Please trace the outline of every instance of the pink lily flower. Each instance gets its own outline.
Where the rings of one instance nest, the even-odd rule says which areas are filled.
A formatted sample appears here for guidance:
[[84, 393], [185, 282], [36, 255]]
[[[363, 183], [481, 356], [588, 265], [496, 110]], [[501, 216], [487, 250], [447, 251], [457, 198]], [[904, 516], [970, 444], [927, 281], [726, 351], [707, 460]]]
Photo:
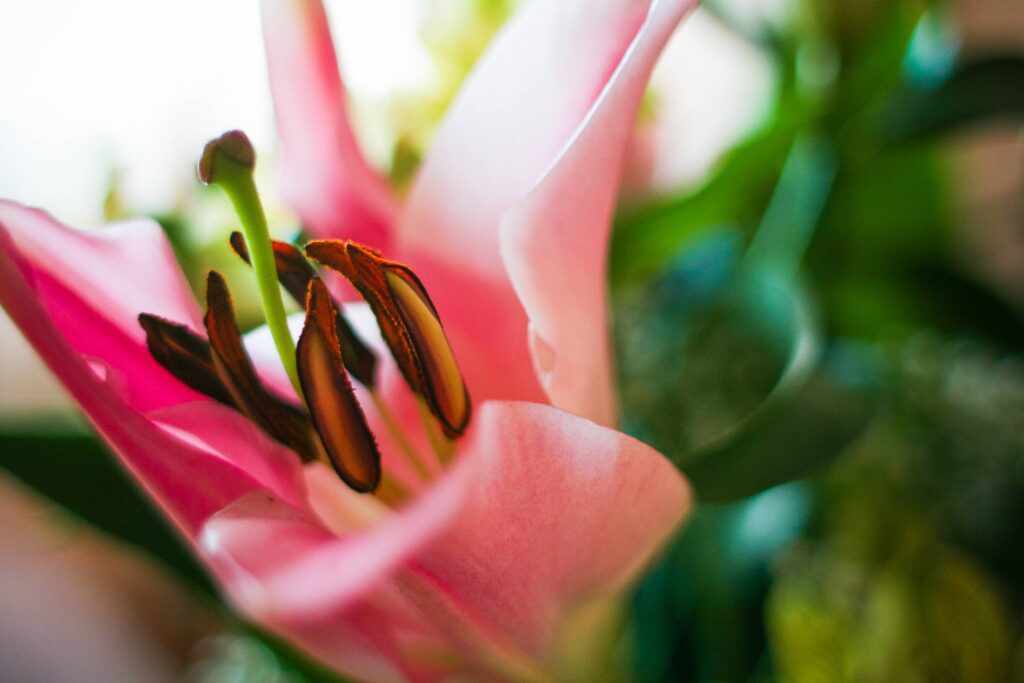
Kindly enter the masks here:
[[[443, 357], [448, 344], [473, 398], [472, 407], [442, 385], [432, 407], [449, 436], [462, 434], [451, 462], [432, 460], [421, 473], [404, 456], [367, 388], [356, 386], [357, 407], [337, 434], [317, 421], [319, 396], [338, 388], [305, 367], [302, 385], [322, 440], [357, 438], [362, 418], [379, 445], [380, 463], [338, 469], [347, 486], [322, 462], [302, 463], [287, 439], [257, 426], [261, 405], [237, 387], [272, 387], [283, 398], [296, 398], [265, 329], [249, 335], [237, 361], [225, 372], [239, 381], [209, 389], [179, 380], [139, 322], [141, 313], [181, 325], [180, 336], [161, 327], [172, 360], [187, 357], [173, 347], [209, 332], [204, 363], [211, 368], [233, 343], [227, 292], [211, 277], [209, 311], [204, 322], [158, 226], [142, 220], [85, 234], [65, 227], [41, 211], [0, 201], [0, 302], [131, 472], [194, 546], [240, 611], [347, 674], [366, 680], [539, 679], [560, 678], [558, 644], [575, 613], [613, 598], [637, 575], [687, 512], [691, 496], [685, 480], [661, 454], [617, 430], [606, 309], [605, 268], [610, 221], [632, 124], [655, 59], [693, 0], [570, 0], [532, 3], [505, 28], [469, 78], [437, 134], [435, 146], [403, 207], [361, 156], [344, 111], [344, 94], [322, 6], [317, 0], [264, 0], [263, 13], [287, 197], [317, 237], [350, 237], [411, 265], [416, 274], [396, 291], [430, 291], [422, 331], [441, 319], [445, 328], [423, 342]], [[406, 366], [388, 357], [392, 343], [370, 290], [367, 304], [345, 304], [345, 315], [378, 355], [376, 389], [417, 452], [430, 451]], [[298, 356], [317, 357], [316, 339], [333, 339], [331, 302], [312, 288]], [[399, 501], [354, 492], [373, 489], [381, 470], [410, 494]], [[310, 247], [310, 255], [341, 271], [351, 263], [331, 263], [329, 242]]]

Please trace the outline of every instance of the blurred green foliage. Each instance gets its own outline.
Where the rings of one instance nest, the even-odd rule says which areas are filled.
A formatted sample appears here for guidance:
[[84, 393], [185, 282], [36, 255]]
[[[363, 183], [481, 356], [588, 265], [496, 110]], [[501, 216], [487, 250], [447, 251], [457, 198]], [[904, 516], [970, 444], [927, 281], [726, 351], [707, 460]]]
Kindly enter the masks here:
[[[1024, 573], [1019, 529], [1024, 528], [1024, 376], [1019, 373], [1024, 331], [1019, 309], [965, 268], [956, 238], [945, 140], [963, 128], [1022, 118], [1020, 55], [956, 55], [955, 29], [940, 3], [805, 1], [786, 24], [735, 28], [774, 56], [782, 78], [775, 111], [760, 129], [730, 152], [702, 186], [619, 216], [610, 265], [623, 407], [627, 428], [673, 457], [706, 503], [741, 498], [782, 480], [818, 473], [817, 477], [729, 504], [703, 505], [636, 593], [631, 634], [635, 677], [641, 681], [876, 681], [907, 680], [994, 681], [1023, 676]], [[773, 401], [786, 373], [787, 355], [802, 335], [821, 347], [800, 390]], [[792, 192], [785, 181], [800, 144], [811, 138], [832, 151], [834, 167], [802, 173]], [[757, 251], [800, 271], [784, 285], [745, 276], [743, 263]], [[766, 230], [766, 223], [782, 219], [794, 234], [810, 235], [807, 251], [788, 249], [786, 230]], [[740, 15], [724, 1], [709, 5], [727, 22]], [[815, 186], [825, 189], [819, 211], [809, 211]], [[744, 523], [752, 519], [761, 533], [752, 538]], [[768, 405], [771, 419], [758, 421]]]

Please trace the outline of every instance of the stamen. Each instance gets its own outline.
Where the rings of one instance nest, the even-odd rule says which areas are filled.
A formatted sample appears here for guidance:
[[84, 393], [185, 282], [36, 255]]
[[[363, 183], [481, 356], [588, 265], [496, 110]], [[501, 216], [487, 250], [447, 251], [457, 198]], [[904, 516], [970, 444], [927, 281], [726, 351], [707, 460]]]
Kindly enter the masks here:
[[[305, 307], [309, 283], [318, 276], [299, 248], [292, 244], [274, 240], [272, 244], [278, 278], [282, 286], [299, 305]], [[373, 388], [375, 384], [377, 359], [375, 354], [352, 329], [342, 312], [338, 310], [336, 330], [341, 346], [341, 354], [345, 368], [355, 379], [368, 388]], [[234, 231], [230, 237], [230, 243], [235, 252], [247, 263], [251, 263], [245, 240], [241, 233]]]
[[312, 418], [331, 462], [338, 475], [353, 489], [360, 492], [368, 492], [376, 489], [381, 479], [380, 456], [376, 444], [343, 366], [336, 329], [336, 310], [327, 288], [319, 278], [313, 278], [309, 285], [306, 321], [298, 343], [297, 358], [299, 377]]
[[449, 462], [454, 452], [454, 441], [445, 434], [439, 426], [439, 422], [434, 418], [429, 406], [422, 397], [417, 397], [417, 407], [426, 433], [431, 444], [432, 449], [442, 464]]
[[436, 311], [415, 275], [403, 268], [387, 268], [386, 277], [398, 309], [425, 366], [425, 374], [431, 389], [427, 394], [448, 433], [459, 434], [465, 429], [469, 418], [469, 397], [451, 347], [445, 335]]
[[412, 271], [402, 264], [384, 259], [375, 251], [350, 242], [319, 240], [307, 244], [306, 253], [321, 263], [342, 273], [360, 292], [372, 308], [380, 326], [382, 334], [403, 374], [413, 391], [424, 397], [431, 411], [448, 437], [455, 437], [464, 431], [470, 419], [471, 407], [467, 389], [435, 308], [421, 283]]
[[378, 414], [386, 429], [407, 460], [414, 468], [419, 476], [425, 481], [431, 479], [431, 473], [417, 450], [413, 445], [399, 423], [391, 412], [387, 404], [377, 391], [371, 391], [370, 395]]
[[148, 349], [152, 357], [175, 377], [194, 390], [227, 405], [235, 407], [235, 403], [221, 381], [214, 366], [209, 342], [183, 325], [171, 322], [154, 315], [143, 313], [138, 318], [140, 324], [146, 332]]
[[312, 426], [301, 409], [271, 394], [261, 382], [245, 350], [235, 316], [229, 291], [223, 277], [215, 271], [210, 271], [207, 282], [207, 310], [205, 321], [211, 349], [211, 358], [217, 374], [235, 406], [274, 438], [296, 451], [306, 462], [317, 458], [316, 451], [311, 441]]
[[229, 197], [241, 221], [257, 281], [265, 317], [285, 369], [297, 392], [301, 393], [295, 362], [295, 347], [287, 323], [285, 311], [278, 284], [273, 251], [271, 247], [267, 222], [253, 177], [255, 153], [246, 135], [240, 131], [229, 131], [206, 145], [199, 163], [199, 176], [204, 183], [219, 185]]
[[[272, 250], [275, 262], [275, 267], [279, 283], [300, 306], [305, 306], [309, 282], [317, 275], [309, 262], [298, 248], [286, 242], [271, 240]], [[245, 239], [241, 232], [233, 231], [229, 239], [230, 244], [235, 253], [251, 266], [251, 259]]]

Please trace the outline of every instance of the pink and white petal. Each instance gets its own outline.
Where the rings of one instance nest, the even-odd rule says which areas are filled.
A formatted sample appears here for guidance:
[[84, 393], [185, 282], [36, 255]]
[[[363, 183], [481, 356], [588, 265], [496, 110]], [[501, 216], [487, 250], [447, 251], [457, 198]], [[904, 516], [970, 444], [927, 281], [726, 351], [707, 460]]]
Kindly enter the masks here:
[[8, 235], [9, 253], [16, 255], [28, 286], [63, 335], [65, 342], [80, 354], [96, 359], [112, 371], [113, 379], [123, 388], [123, 397], [132, 406], [143, 411], [204, 398], [181, 383], [152, 359], [145, 345], [145, 334], [136, 318], [144, 311], [202, 330], [197, 304], [179, 269], [172, 250], [159, 226], [151, 221], [126, 222], [87, 232], [68, 228], [43, 211], [0, 200], [0, 229]]
[[466, 460], [453, 467], [444, 478], [416, 499], [366, 530], [337, 537], [320, 521], [297, 511], [294, 507], [265, 492], [257, 492], [233, 504], [209, 520], [203, 532], [203, 548], [239, 605], [249, 614], [268, 625], [323, 618], [343, 613], [346, 607], [357, 604], [452, 525], [473, 479], [473, 461]]
[[379, 682], [406, 681], [413, 683], [443, 680], [437, 676], [431, 675], [407, 653], [403, 639], [395, 632], [393, 614], [385, 613], [373, 605], [361, 603], [346, 610], [344, 619], [335, 619], [322, 622], [310, 621], [289, 625], [286, 632], [279, 631], [312, 656], [354, 680]]
[[413, 187], [402, 222], [401, 239], [410, 252], [421, 251], [474, 268], [481, 277], [501, 277], [503, 266], [499, 253], [499, 218], [539, 180], [575, 132], [612, 74], [646, 17], [650, 0], [560, 0], [556, 2], [532, 2], [503, 28], [466, 80], [440, 126], [433, 145]]
[[615, 425], [616, 409], [607, 314], [606, 269], [611, 220], [635, 118], [649, 77], [660, 53], [676, 26], [695, 4], [694, 0], [653, 0], [649, 14], [598, 99], [562, 154], [528, 195], [505, 215], [501, 228], [502, 257], [514, 287], [530, 319], [530, 346], [537, 372], [552, 404], [605, 425]]
[[[395, 667], [408, 680], [441, 680], [440, 675], [465, 668], [466, 660], [449, 632], [473, 630], [437, 588], [415, 578], [418, 571], [407, 568], [408, 559], [422, 554], [448, 526], [466, 498], [473, 478], [473, 462], [464, 460], [439, 484], [406, 507], [378, 520], [377, 525], [336, 538], [326, 527], [333, 523], [313, 520], [272, 496], [257, 492], [243, 498], [210, 520], [202, 534], [204, 554], [237, 607], [250, 618], [296, 643], [316, 658], [364, 680], [400, 680], [393, 675]], [[349, 517], [352, 509], [345, 509], [342, 516]], [[472, 644], [479, 645], [482, 637], [475, 637]]]
[[448, 645], [461, 667], [482, 653], [486, 662], [503, 662], [502, 669], [543, 658], [567, 611], [590, 600], [613, 594], [638, 572], [686, 513], [691, 495], [684, 479], [665, 458], [641, 442], [560, 410], [539, 404], [490, 402], [481, 406], [453, 467], [431, 489], [372, 528], [340, 538], [269, 495], [254, 494], [211, 519], [204, 532], [205, 550], [242, 609], [261, 622], [284, 632], [345, 625], [351, 610], [373, 605], [388, 616], [391, 634], [430, 634]]
[[34, 275], [33, 264], [18, 250], [5, 223], [0, 228], [0, 302], [34, 348], [80, 406], [99, 433], [113, 448], [123, 463], [186, 535], [193, 538], [204, 521], [228, 504], [251, 491], [263, 488], [263, 484], [234, 462], [218, 457], [175, 436], [130, 405], [110, 383], [101, 379], [65, 338], [65, 331], [57, 326], [29, 279]]
[[203, 401], [183, 404], [149, 413], [148, 417], [167, 432], [196, 449], [233, 465], [257, 482], [264, 488], [297, 508], [305, 509], [307, 497], [305, 471], [297, 454], [269, 436], [251, 421], [235, 410], [214, 401]]
[[453, 602], [469, 607], [478, 619], [493, 626], [525, 652], [542, 659], [567, 611], [587, 601], [615, 594], [639, 572], [687, 513], [691, 499], [689, 485], [675, 467], [657, 451], [626, 435], [546, 405], [510, 402], [482, 404], [470, 432], [460, 446], [460, 458], [480, 463], [454, 523], [432, 547], [417, 558], [416, 564], [437, 583], [446, 587]]
[[326, 14], [320, 0], [263, 0], [261, 4], [270, 82], [280, 143], [280, 173], [281, 191], [286, 200], [298, 213], [308, 229], [317, 236], [352, 239], [382, 249], [389, 248], [390, 234], [397, 210], [396, 201], [385, 179], [371, 167], [361, 153], [347, 114], [346, 92], [341, 79]]

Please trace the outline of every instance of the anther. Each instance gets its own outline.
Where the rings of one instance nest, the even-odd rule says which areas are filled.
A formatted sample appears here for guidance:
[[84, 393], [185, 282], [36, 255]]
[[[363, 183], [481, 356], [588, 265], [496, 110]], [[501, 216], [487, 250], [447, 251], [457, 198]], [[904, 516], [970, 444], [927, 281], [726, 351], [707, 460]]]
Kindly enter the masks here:
[[360, 292], [371, 307], [378, 321], [383, 336], [410, 387], [422, 396], [447, 435], [453, 437], [463, 433], [469, 423], [471, 406], [466, 386], [436, 310], [421, 282], [407, 266], [383, 258], [375, 251], [350, 242], [319, 240], [307, 244], [306, 253], [324, 265], [341, 272]]
[[379, 451], [343, 366], [336, 329], [337, 311], [326, 287], [318, 277], [309, 282], [306, 321], [297, 346], [297, 362], [300, 381], [313, 422], [331, 462], [338, 475], [353, 489], [360, 492], [374, 491], [381, 481], [381, 467]]
[[207, 297], [208, 309], [204, 319], [210, 343], [212, 361], [217, 374], [235, 406], [273, 437], [296, 451], [305, 460], [314, 459], [316, 452], [311, 443], [311, 425], [304, 412], [298, 407], [287, 403], [269, 392], [261, 382], [246, 352], [235, 316], [230, 294], [223, 278], [218, 272], [210, 271], [207, 282]]
[[[279, 282], [295, 301], [301, 306], [305, 307], [308, 288], [311, 281], [318, 276], [299, 248], [292, 244], [274, 240], [272, 245]], [[377, 356], [354, 331], [340, 310], [336, 318], [336, 331], [341, 346], [340, 350], [345, 368], [361, 384], [372, 389], [375, 384]], [[243, 235], [235, 230], [230, 237], [230, 243], [236, 254], [246, 262], [251, 264], [249, 252]]]
[[213, 363], [210, 345], [208, 341], [185, 326], [164, 319], [154, 315], [143, 313], [138, 318], [140, 324], [146, 333], [147, 347], [152, 357], [175, 377], [194, 390], [229, 406], [236, 405], [221, 381]]

